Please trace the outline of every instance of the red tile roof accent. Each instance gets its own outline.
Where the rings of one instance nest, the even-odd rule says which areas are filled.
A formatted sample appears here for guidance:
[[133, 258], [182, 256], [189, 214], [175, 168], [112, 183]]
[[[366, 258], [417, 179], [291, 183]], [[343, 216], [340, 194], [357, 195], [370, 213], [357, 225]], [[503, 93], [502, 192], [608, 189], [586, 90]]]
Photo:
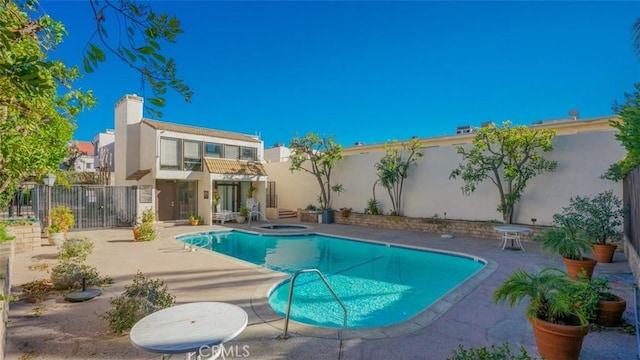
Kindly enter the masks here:
[[94, 146], [92, 142], [88, 141], [75, 141], [74, 144], [78, 149], [80, 153], [91, 156], [94, 156]]

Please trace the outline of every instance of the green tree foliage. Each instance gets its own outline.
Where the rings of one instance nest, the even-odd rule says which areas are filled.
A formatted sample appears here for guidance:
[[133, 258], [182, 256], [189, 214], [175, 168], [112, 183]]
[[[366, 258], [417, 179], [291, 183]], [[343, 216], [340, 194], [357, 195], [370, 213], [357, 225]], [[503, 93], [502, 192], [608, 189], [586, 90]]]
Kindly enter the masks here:
[[182, 96], [189, 103], [194, 92], [177, 77], [177, 69], [175, 61], [171, 58], [166, 58], [161, 52], [161, 46], [165, 43], [175, 43], [177, 35], [181, 34], [180, 21], [175, 17], [164, 13], [158, 14], [148, 5], [129, 0], [108, 1], [104, 0], [89, 0], [91, 7], [95, 24], [95, 29], [84, 51], [83, 64], [85, 72], [91, 72], [107, 59], [106, 51], [114, 55], [142, 75], [143, 81], [149, 84], [154, 96], [145, 98], [153, 106], [145, 108], [153, 116], [162, 117], [159, 109], [165, 105], [165, 96], [167, 88], [171, 88]]
[[[38, 176], [56, 170], [64, 158], [75, 127], [74, 117], [83, 110], [96, 104], [91, 91], [81, 91], [72, 84], [82, 75], [78, 66], [68, 66], [60, 60], [52, 60], [52, 55], [67, 33], [62, 23], [51, 19], [36, 0], [0, 0], [0, 208], [5, 207], [18, 184], [19, 179], [34, 175]], [[112, 53], [142, 75], [143, 81], [149, 84], [154, 94], [147, 102], [153, 107], [146, 109], [155, 115], [161, 115], [157, 109], [165, 104], [164, 96], [168, 88], [172, 88], [189, 101], [193, 93], [176, 75], [176, 66], [173, 60], [162, 55], [160, 51], [161, 44], [175, 42], [176, 36], [182, 32], [179, 21], [174, 17], [153, 12], [150, 7], [130, 0], [107, 1], [89, 0], [96, 28], [88, 37], [88, 42], [84, 50], [84, 71], [90, 72], [107, 59], [106, 53]]]
[[[417, 165], [417, 159], [424, 155], [420, 152], [421, 142], [417, 139], [413, 139], [409, 142], [403, 142], [393, 141], [384, 145], [386, 153], [374, 166], [377, 172], [378, 180], [375, 182], [386, 189], [392, 202], [393, 214], [398, 215], [402, 215], [402, 196], [404, 181], [408, 178], [410, 166]], [[375, 184], [374, 186], [374, 200], [375, 198]]]
[[332, 192], [340, 193], [343, 187], [339, 184], [332, 184], [331, 181], [332, 170], [338, 160], [342, 159], [342, 146], [334, 140], [334, 136], [320, 138], [317, 134], [309, 133], [303, 137], [294, 137], [290, 142], [289, 146], [291, 150], [290, 161], [291, 159], [290, 172], [303, 171], [314, 175], [320, 187], [320, 194], [319, 198], [322, 209], [330, 209]]
[[[609, 167], [608, 171], [604, 174], [604, 178], [616, 181], [622, 180], [629, 172], [640, 165], [640, 83], [636, 83], [634, 92], [625, 94], [626, 102], [623, 104], [614, 103], [613, 111], [618, 115], [617, 119], [610, 122], [612, 126], [618, 130], [615, 137], [622, 145], [626, 150], [627, 154], [624, 158]], [[640, 20], [636, 24], [640, 30]]]
[[45, 15], [38, 18], [30, 18], [28, 12], [35, 9], [31, 2], [19, 4], [13, 1], [1, 0], [3, 5], [0, 11], [0, 106], [1, 110], [0, 115], [0, 207], [5, 207], [20, 179], [32, 174], [42, 174], [55, 169], [65, 157], [68, 143], [71, 139], [74, 126], [73, 118], [81, 111], [95, 103], [91, 92], [83, 92], [73, 88], [72, 84], [80, 75], [78, 67], [68, 67], [59, 60], [49, 60], [48, 52], [61, 42], [65, 32], [64, 26]]
[[464, 181], [463, 194], [468, 195], [475, 191], [477, 185], [487, 180], [491, 181], [498, 189], [500, 198], [498, 209], [502, 214], [505, 223], [512, 223], [515, 204], [520, 200], [528, 181], [536, 175], [556, 170], [557, 162], [544, 159], [541, 153], [552, 151], [552, 139], [555, 135], [555, 131], [550, 129], [534, 129], [524, 126], [512, 126], [510, 122], [506, 120], [500, 128], [492, 124], [479, 129], [472, 142], [472, 147], [468, 149], [463, 145], [457, 146], [457, 152], [463, 156], [458, 168], [451, 171], [450, 178], [456, 179], [460, 178]]

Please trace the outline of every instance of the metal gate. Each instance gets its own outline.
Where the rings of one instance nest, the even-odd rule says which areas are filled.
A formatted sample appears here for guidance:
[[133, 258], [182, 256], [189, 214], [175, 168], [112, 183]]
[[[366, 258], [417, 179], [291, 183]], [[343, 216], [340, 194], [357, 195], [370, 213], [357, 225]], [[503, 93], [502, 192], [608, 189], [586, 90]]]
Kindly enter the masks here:
[[48, 225], [48, 216], [50, 209], [59, 206], [66, 206], [72, 209], [76, 223], [74, 228], [79, 229], [126, 227], [134, 226], [137, 213], [137, 187], [131, 186], [75, 185], [70, 187], [38, 185], [33, 190], [33, 209], [35, 217], [39, 218], [44, 228]]

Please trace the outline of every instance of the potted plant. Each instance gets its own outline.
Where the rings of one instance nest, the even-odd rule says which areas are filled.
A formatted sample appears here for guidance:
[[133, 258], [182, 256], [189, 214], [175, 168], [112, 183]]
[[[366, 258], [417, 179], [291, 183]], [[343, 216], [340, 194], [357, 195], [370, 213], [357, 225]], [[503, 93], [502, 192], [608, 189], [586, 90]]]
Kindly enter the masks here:
[[58, 224], [51, 224], [53, 225], [47, 227], [46, 230], [48, 238], [49, 244], [53, 246], [59, 246], [63, 244], [65, 237], [64, 230], [62, 226]]
[[218, 189], [213, 189], [212, 204], [212, 205], [214, 212], [219, 213], [220, 211], [220, 196], [218, 191], [216, 190]]
[[237, 223], [244, 223], [246, 220], [249, 214], [249, 209], [245, 206], [241, 206], [239, 210], [239, 212], [236, 218]]
[[192, 214], [189, 218], [190, 224], [193, 226], [195, 226], [199, 225], [201, 217], [198, 215], [194, 215]]
[[71, 209], [66, 206], [58, 206], [50, 210], [51, 225], [46, 228], [50, 245], [60, 246], [66, 237], [67, 230], [75, 225], [75, 219]]
[[142, 213], [139, 218], [139, 222], [133, 229], [134, 242], [138, 240], [147, 241], [155, 239], [156, 235], [155, 229], [152, 224], [155, 222], [155, 211], [151, 208], [146, 208]]
[[136, 241], [150, 241], [155, 239], [156, 237], [156, 231], [151, 222], [145, 222], [136, 226], [137, 237]]
[[66, 235], [68, 229], [75, 226], [75, 219], [71, 209], [66, 206], [58, 206], [50, 210], [51, 224], [54, 225], [59, 225], [62, 230]]
[[576, 280], [578, 275], [584, 270], [590, 279], [597, 261], [582, 255], [592, 252], [593, 245], [586, 236], [582, 227], [582, 215], [572, 204], [568, 207], [564, 208], [562, 213], [553, 215], [554, 222], [557, 226], [544, 231], [533, 240], [540, 242], [543, 250], [552, 254], [558, 253], [562, 257], [570, 278]]
[[563, 360], [578, 359], [584, 337], [590, 330], [584, 309], [575, 299], [572, 295], [576, 286], [562, 271], [554, 268], [545, 268], [536, 273], [529, 273], [517, 268], [493, 293], [494, 303], [507, 303], [510, 307], [514, 307], [524, 299], [529, 297], [529, 302], [526, 308], [526, 315], [532, 326], [539, 354], [548, 360]]
[[593, 256], [596, 261], [604, 263], [608, 263], [612, 262], [613, 256], [618, 245], [612, 244], [622, 239], [622, 226], [623, 212], [621, 207], [622, 203], [618, 197], [614, 195], [612, 189], [598, 194], [592, 198], [578, 196], [570, 199], [570, 205], [579, 216], [580, 226], [586, 238], [593, 243]]
[[596, 323], [603, 326], [612, 327], [619, 325], [623, 314], [626, 309], [626, 300], [610, 292], [611, 288], [609, 280], [604, 277], [598, 277], [590, 279], [583, 275], [579, 275], [577, 285], [574, 294], [576, 301], [580, 301], [584, 306], [588, 321]]

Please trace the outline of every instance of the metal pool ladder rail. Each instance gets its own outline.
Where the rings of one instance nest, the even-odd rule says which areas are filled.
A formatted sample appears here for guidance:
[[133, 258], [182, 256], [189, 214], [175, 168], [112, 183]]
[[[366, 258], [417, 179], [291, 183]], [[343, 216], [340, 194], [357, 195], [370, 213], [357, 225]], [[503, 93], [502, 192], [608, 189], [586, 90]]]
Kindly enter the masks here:
[[336, 293], [329, 284], [325, 278], [322, 274], [318, 269], [303, 269], [295, 272], [291, 278], [290, 289], [289, 288], [287, 307], [284, 328], [284, 333], [281, 338], [286, 340], [288, 337], [288, 327], [290, 316], [290, 310], [292, 301], [293, 293], [294, 286], [296, 278], [302, 273], [317, 273], [320, 278], [324, 283], [333, 296], [337, 301], [342, 308], [344, 313], [343, 327], [347, 327], [347, 310], [345, 306]]

